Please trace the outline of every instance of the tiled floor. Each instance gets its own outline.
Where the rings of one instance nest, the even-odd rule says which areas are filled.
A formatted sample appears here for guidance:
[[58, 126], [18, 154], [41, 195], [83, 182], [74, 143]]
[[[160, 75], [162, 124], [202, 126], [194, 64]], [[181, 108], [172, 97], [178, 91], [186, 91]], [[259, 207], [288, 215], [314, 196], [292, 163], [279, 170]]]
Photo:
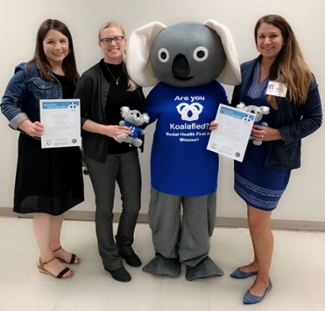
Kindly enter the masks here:
[[[132, 281], [128, 283], [115, 282], [103, 268], [98, 254], [93, 222], [66, 221], [63, 228], [62, 239], [65, 248], [78, 254], [82, 259], [82, 264], [73, 267], [76, 271], [72, 279], [58, 280], [38, 272], [36, 267], [38, 252], [34, 238], [31, 219], [0, 218], [0, 311], [85, 311], [177, 311], [231, 311], [250, 310], [273, 311], [291, 310], [298, 311], [325, 311], [325, 233], [305, 232], [274, 231], [275, 243], [274, 257], [271, 274], [273, 289], [261, 304], [246, 306], [242, 304], [242, 297], [254, 279], [238, 280], [230, 278], [229, 274], [239, 265], [247, 263], [251, 257], [251, 249], [248, 231], [243, 229], [216, 228], [212, 237], [210, 255], [225, 272], [224, 276], [189, 282], [185, 280], [184, 267], [181, 276], [177, 278], [155, 277], [136, 268], [127, 267], [132, 276]], [[134, 248], [145, 264], [153, 257], [150, 228], [145, 224], [138, 224], [136, 230]]]

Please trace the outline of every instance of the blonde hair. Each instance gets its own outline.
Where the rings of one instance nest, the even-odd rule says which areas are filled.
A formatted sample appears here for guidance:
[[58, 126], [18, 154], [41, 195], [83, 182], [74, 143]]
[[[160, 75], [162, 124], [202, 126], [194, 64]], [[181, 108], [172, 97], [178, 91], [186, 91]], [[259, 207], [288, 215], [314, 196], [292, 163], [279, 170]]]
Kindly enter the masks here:
[[[311, 71], [305, 61], [301, 50], [292, 29], [286, 20], [282, 17], [278, 15], [266, 15], [259, 19], [255, 27], [254, 33], [256, 45], [257, 43], [257, 34], [261, 23], [265, 23], [270, 24], [280, 29], [282, 35], [284, 40], [284, 44], [279, 54], [270, 69], [269, 78], [286, 85], [288, 89], [287, 96], [289, 100], [298, 105], [304, 104], [307, 98], [309, 89], [313, 79]], [[274, 109], [278, 108], [277, 98], [274, 96], [267, 96], [267, 100]]]
[[[121, 30], [124, 37], [125, 37], [125, 32], [122, 26], [118, 23], [114, 21], [110, 21], [105, 23], [100, 27], [98, 34], [98, 38], [99, 40], [101, 39], [101, 35], [104, 29], [112, 27], [117, 27]], [[123, 55], [123, 70], [125, 74], [127, 77], [128, 88], [127, 91], [133, 91], [138, 87], [135, 83], [129, 76], [126, 69], [125, 61], [125, 57]]]

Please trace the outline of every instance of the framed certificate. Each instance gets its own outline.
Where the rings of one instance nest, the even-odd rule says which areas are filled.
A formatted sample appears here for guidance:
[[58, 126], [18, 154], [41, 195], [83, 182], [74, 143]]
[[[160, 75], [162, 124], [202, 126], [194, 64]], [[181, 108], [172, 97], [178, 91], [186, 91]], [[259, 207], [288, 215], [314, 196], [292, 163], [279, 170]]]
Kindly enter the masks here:
[[218, 128], [211, 133], [207, 147], [208, 150], [212, 151], [231, 158], [241, 162], [243, 161], [244, 156], [251, 132], [255, 118], [255, 114], [236, 108], [222, 104], [220, 104], [216, 116], [215, 120], [218, 124]]
[[43, 136], [41, 138], [41, 148], [55, 148], [62, 147], [81, 146], [80, 113], [80, 99], [56, 99], [54, 100], [40, 100], [40, 121], [45, 127]]

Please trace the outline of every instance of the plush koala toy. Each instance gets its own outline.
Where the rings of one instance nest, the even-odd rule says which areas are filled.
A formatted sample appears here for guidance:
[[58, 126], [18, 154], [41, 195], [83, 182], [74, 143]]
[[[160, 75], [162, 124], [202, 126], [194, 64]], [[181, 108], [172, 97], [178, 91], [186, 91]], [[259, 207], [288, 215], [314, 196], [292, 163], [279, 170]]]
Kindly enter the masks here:
[[[254, 124], [255, 124], [267, 127], [268, 125], [267, 123], [262, 121], [262, 119], [264, 115], [268, 115], [270, 111], [270, 108], [266, 106], [261, 106], [249, 105], [247, 106], [242, 102], [236, 106], [238, 108], [243, 110], [254, 114], [255, 115]], [[249, 138], [253, 140], [253, 144], [258, 146], [262, 144], [262, 141], [253, 139], [252, 135], [251, 137]]]
[[145, 130], [139, 127], [144, 124], [149, 122], [149, 118], [148, 114], [144, 113], [142, 114], [137, 110], [130, 110], [129, 107], [124, 106], [122, 107], [121, 108], [121, 114], [124, 119], [125, 120], [120, 121], [119, 124], [121, 126], [126, 126], [130, 128], [131, 132], [128, 136], [121, 134], [116, 136], [119, 141], [129, 143], [136, 147], [140, 147], [142, 145], [143, 141], [139, 138], [138, 137], [145, 134]]
[[[155, 257], [143, 267], [143, 271], [159, 276], [168, 276], [175, 277], [181, 274], [181, 264], [186, 264], [186, 277], [188, 281], [215, 276], [220, 276], [224, 273], [209, 256], [210, 240], [215, 226], [216, 212], [216, 195], [219, 158], [217, 154], [206, 149], [210, 133], [209, 124], [214, 119], [220, 103], [228, 104], [226, 92], [220, 82], [232, 85], [239, 84], [241, 79], [240, 69], [234, 44], [228, 28], [213, 20], [208, 20], [204, 23], [188, 21], [175, 24], [168, 27], [158, 22], [152, 22], [134, 31], [129, 38], [126, 59], [127, 72], [135, 83], [143, 87], [153, 86], [146, 99], [144, 109], [148, 114], [152, 123], [156, 121], [151, 153], [151, 197], [149, 207], [149, 220], [154, 248]], [[181, 217], [181, 206], [183, 213]]]

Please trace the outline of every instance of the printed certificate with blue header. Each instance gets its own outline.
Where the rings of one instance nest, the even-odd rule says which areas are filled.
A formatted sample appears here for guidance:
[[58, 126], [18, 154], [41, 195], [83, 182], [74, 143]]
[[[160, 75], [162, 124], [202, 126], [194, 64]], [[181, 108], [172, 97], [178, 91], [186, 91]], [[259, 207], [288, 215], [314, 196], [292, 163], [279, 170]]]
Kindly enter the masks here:
[[215, 121], [218, 123], [218, 128], [212, 131], [209, 140], [207, 147], [208, 150], [212, 151], [231, 158], [242, 163], [246, 149], [254, 122], [255, 118], [254, 114], [243, 110], [222, 104], [220, 104], [216, 115]]
[[45, 127], [43, 136], [41, 138], [41, 148], [55, 148], [62, 147], [81, 146], [80, 113], [80, 99], [56, 99], [54, 100], [40, 100], [40, 121]]

